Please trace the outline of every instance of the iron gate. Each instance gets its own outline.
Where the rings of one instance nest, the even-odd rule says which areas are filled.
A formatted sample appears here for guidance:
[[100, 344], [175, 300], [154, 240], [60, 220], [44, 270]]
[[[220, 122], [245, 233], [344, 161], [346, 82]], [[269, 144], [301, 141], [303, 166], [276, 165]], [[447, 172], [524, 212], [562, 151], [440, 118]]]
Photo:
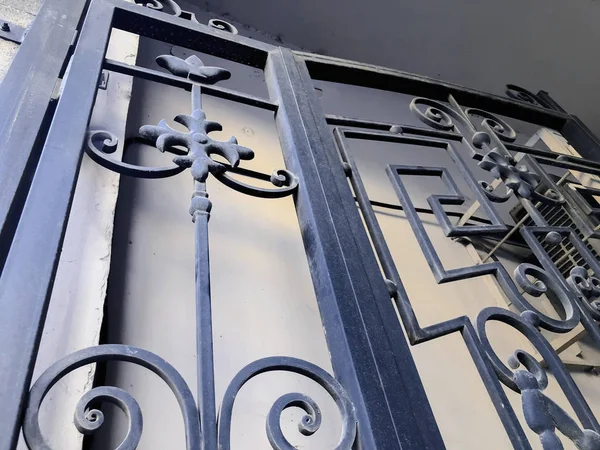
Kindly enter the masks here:
[[[561, 448], [560, 439], [569, 439], [582, 449], [600, 449], [600, 425], [556, 352], [539, 330], [565, 334], [581, 323], [592, 338], [599, 342], [600, 262], [586, 241], [598, 237], [597, 208], [591, 198], [599, 193], [566, 176], [556, 180], [541, 164], [599, 176], [598, 142], [576, 117], [564, 112], [544, 91], [536, 95], [511, 85], [508, 99], [405, 73], [272, 46], [237, 35], [232, 27], [222, 21], [206, 27], [171, 0], [142, 6], [117, 0], [92, 0], [74, 46], [70, 44], [83, 3], [72, 8], [50, 64], [56, 76], [65, 76], [58, 102], [52, 102], [49, 89], [30, 97], [33, 105], [44, 109], [29, 119], [34, 128], [23, 126], [24, 111], [9, 107], [2, 112], [2, 142], [6, 145], [25, 144], [21, 156], [2, 153], [5, 195], [1, 198], [3, 265], [0, 281], [0, 448], [13, 449], [21, 429], [30, 448], [47, 448], [38, 421], [39, 408], [50, 387], [67, 373], [86, 364], [111, 360], [128, 361], [156, 372], [169, 386], [178, 400], [185, 422], [187, 448], [229, 448], [231, 417], [236, 394], [249, 379], [267, 371], [289, 371], [311, 378], [325, 388], [339, 407], [344, 425], [337, 448], [445, 448], [408, 347], [453, 333], [461, 334], [514, 448], [531, 448], [501, 385], [521, 393], [527, 425], [539, 435], [544, 448]], [[196, 240], [196, 304], [198, 363], [198, 396], [195, 400], [181, 375], [158, 355], [126, 345], [102, 345], [76, 352], [47, 369], [36, 381], [31, 378], [84, 148], [93, 161], [121, 174], [147, 178], [175, 176], [189, 168], [195, 183], [190, 207]], [[208, 236], [211, 205], [204, 182], [210, 175], [241, 193], [271, 200], [292, 194], [336, 378], [311, 363], [291, 357], [269, 357], [248, 365], [232, 380], [217, 413], [215, 400]], [[439, 284], [492, 274], [519, 313], [497, 307], [484, 308], [473, 323], [465, 316], [421, 328], [376, 217], [370, 201], [347, 143], [352, 139], [431, 147], [447, 152], [474, 196], [470, 209], [458, 215], [444, 206], [465, 205], [468, 200], [446, 168], [389, 164], [386, 171], [400, 205], [386, 205], [403, 211]], [[87, 129], [102, 71], [122, 73], [191, 91], [190, 107], [175, 118], [189, 131], [176, 131], [164, 123], [143, 125], [139, 137], [164, 152], [175, 153], [172, 165], [160, 168], [134, 166], [109, 158], [117, 140], [110, 130]], [[208, 133], [221, 128], [202, 111], [202, 95], [227, 99], [273, 112], [286, 166], [270, 175], [244, 169], [244, 162], [255, 154], [232, 139], [227, 142], [214, 141]], [[260, 98], [215, 86], [233, 74], [219, 67], [205, 67], [195, 55], [184, 60], [171, 55], [157, 55], [157, 62], [166, 72], [127, 65], [104, 58], [112, 27], [262, 69], [265, 73], [270, 98]], [[324, 115], [312, 82], [318, 79], [414, 95], [410, 108], [424, 127]], [[501, 263], [492, 260], [495, 248], [477, 265], [456, 269], [445, 269], [420, 219], [422, 213], [433, 214], [447, 238], [467, 240], [485, 237], [503, 243], [517, 230], [541, 266], [528, 263], [519, 264], [513, 280]], [[516, 349], [508, 367], [494, 352], [486, 333], [486, 322], [501, 321], [521, 332], [535, 347], [567, 396], [581, 426], [542, 392], [547, 382], [546, 369], [529, 353]], [[93, 432], [101, 423], [102, 412], [92, 408], [99, 400], [112, 401], [128, 412], [131, 426], [123, 448], [135, 448], [141, 434], [141, 416], [136, 401], [128, 393], [112, 387], [97, 386], [80, 400], [74, 422], [82, 433]], [[318, 430], [321, 419], [318, 404], [303, 394], [291, 393], [280, 398], [270, 411], [266, 430], [273, 448], [292, 448], [280, 429], [279, 416], [284, 409], [293, 405], [307, 411], [298, 429], [307, 436]], [[499, 114], [558, 130], [585, 159], [514, 142], [517, 134]], [[416, 208], [402, 178], [406, 175], [440, 177], [450, 193], [430, 195], [429, 209]], [[537, 309], [523, 294], [538, 296], [552, 290], [564, 309], [564, 318], [552, 318]], [[494, 205], [516, 197], [522, 209], [516, 226], [506, 226]], [[37, 88], [7, 78], [1, 93], [9, 105]], [[472, 159], [491, 175], [492, 182], [477, 180], [458, 148], [469, 149]], [[564, 210], [575, 226], [556, 226], [546, 213], [549, 208]], [[273, 188], [257, 188], [228, 174], [272, 182]], [[22, 64], [30, 50], [26, 40], [15, 65]], [[209, 155], [221, 155], [228, 163], [214, 161]], [[489, 220], [474, 215], [481, 208]], [[34, 28], [29, 39], [44, 31]]]

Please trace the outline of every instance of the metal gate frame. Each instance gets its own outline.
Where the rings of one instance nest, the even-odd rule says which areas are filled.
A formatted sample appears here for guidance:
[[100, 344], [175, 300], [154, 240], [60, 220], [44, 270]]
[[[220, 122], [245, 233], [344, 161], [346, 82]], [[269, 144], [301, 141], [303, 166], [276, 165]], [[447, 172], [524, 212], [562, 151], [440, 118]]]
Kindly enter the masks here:
[[[54, 111], [49, 80], [38, 92], [21, 76], [24, 60], [34, 77], [51, 63], [50, 80], [64, 74], [78, 21], [85, 6], [83, 1], [47, 0], [43, 8], [69, 11], [68, 22], [49, 51], [50, 61], [32, 57], [40, 53], [32, 36], [58, 33], [56, 25], [49, 30], [41, 12], [0, 90], [0, 100], [19, 98], [39, 113], [27, 123], [24, 111], [13, 108], [0, 112], [0, 173], [5, 191], [0, 199], [2, 266], [0, 277], [0, 449], [14, 449], [23, 420], [25, 437], [32, 448], [41, 448], [43, 441], [37, 423], [37, 407], [52, 384], [65, 373], [84, 364], [112, 359], [125, 360], [146, 366], [160, 374], [176, 393], [184, 414], [188, 448], [228, 448], [228, 421], [236, 391], [248, 378], [268, 370], [290, 370], [313, 378], [330, 391], [341, 410], [346, 424], [340, 448], [347, 448], [357, 432], [358, 449], [408, 448], [429, 449], [445, 448], [390, 297], [397, 302], [411, 345], [433, 337], [412, 324], [399, 278], [387, 264], [383, 277], [348, 182], [349, 176], [372, 238], [377, 232], [369, 221], [366, 195], [351, 159], [343, 150], [343, 139], [354, 132], [337, 129], [335, 139], [327, 125], [368, 128], [367, 138], [409, 143], [412, 135], [435, 139], [464, 139], [448, 132], [402, 127], [399, 137], [388, 137], [392, 124], [324, 115], [311, 80], [325, 80], [398, 92], [446, 102], [451, 96], [460, 104], [558, 129], [583, 157], [598, 161], [600, 143], [577, 118], [566, 113], [545, 93], [531, 94], [519, 90], [514, 96], [533, 104], [488, 94], [403, 72], [276, 47], [203, 25], [169, 0], [162, 3], [172, 8], [173, 15], [118, 0], [93, 0], [89, 7]], [[308, 363], [288, 358], [273, 358], [242, 370], [226, 393], [218, 425], [214, 399], [208, 258], [197, 260], [198, 340], [199, 350], [199, 397], [197, 406], [182, 378], [163, 359], [139, 349], [123, 346], [101, 346], [72, 355], [44, 373], [30, 392], [31, 378], [85, 144], [92, 148], [91, 156], [108, 166], [92, 139], [100, 138], [110, 148], [112, 136], [87, 130], [102, 70], [115, 71], [192, 91], [192, 114], [186, 123], [191, 132], [210, 132], [206, 119], [193, 113], [201, 107], [201, 92], [273, 111], [287, 169], [271, 177], [236, 168], [238, 162], [251, 156], [235, 142], [198, 144], [194, 135], [173, 137], [173, 131], [151, 127], [145, 130], [159, 148], [160, 135], [188, 145], [188, 157], [182, 154], [174, 173], [191, 166], [196, 185], [192, 206], [199, 254], [208, 254], [206, 235], [210, 205], [203, 183], [209, 172], [234, 189], [262, 197], [293, 196], [336, 379]], [[208, 75], [191, 61], [183, 68], [165, 63], [172, 75], [104, 59], [112, 27], [263, 69], [270, 96], [266, 100], [210, 85], [222, 75]], [[531, 448], [502, 389], [483, 338], [467, 318], [459, 318], [433, 333], [437, 336], [457, 331], [463, 336], [515, 448]], [[273, 181], [276, 193], [241, 185], [225, 175], [227, 171]], [[199, 167], [207, 144], [233, 158], [229, 167]], [[318, 422], [318, 411], [308, 398], [286, 398], [279, 407], [302, 404], [310, 421]], [[556, 154], [517, 148], [564, 167], [582, 169], [578, 160], [559, 160]], [[269, 438], [274, 446], [286, 442], [273, 422]], [[157, 177], [165, 174], [141, 173], [121, 165], [112, 169], [138, 176]], [[386, 261], [385, 243], [382, 237], [374, 242], [379, 259]], [[411, 168], [394, 167], [399, 197], [403, 194], [398, 174]], [[598, 430], [596, 419], [586, 413], [585, 426]], [[78, 420], [89, 427], [89, 410]], [[17, 159], [19, 163], [9, 178], [6, 172]], [[449, 278], [475, 276], [472, 270]], [[112, 391], [101, 391], [104, 396], [120, 397]], [[584, 161], [593, 170], [600, 171], [592, 161]], [[408, 217], [410, 199], [403, 198]], [[308, 434], [315, 423], [304, 424]], [[530, 233], [553, 231], [543, 227]]]

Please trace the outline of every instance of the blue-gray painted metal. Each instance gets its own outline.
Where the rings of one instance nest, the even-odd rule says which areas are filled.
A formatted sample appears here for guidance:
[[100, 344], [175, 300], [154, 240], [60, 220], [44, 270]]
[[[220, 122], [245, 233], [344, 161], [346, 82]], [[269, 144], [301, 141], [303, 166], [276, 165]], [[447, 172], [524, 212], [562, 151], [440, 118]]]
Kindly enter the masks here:
[[[561, 448], [557, 430], [581, 449], [600, 449], [600, 425], [567, 370], [540, 330], [565, 333], [581, 323], [600, 345], [600, 263], [573, 229], [550, 226], [538, 209], [541, 204], [566, 208], [582, 230], [593, 233], [588, 210], [543, 170], [542, 164], [600, 175], [599, 142], [577, 118], [566, 113], [544, 92], [534, 94], [515, 85], [507, 86], [508, 99], [402, 72], [275, 47], [237, 35], [234, 27], [224, 23], [200, 24], [191, 12], [182, 10], [174, 0], [129, 3], [118, 0], [93, 0], [83, 25], [67, 81], [48, 130], [36, 116], [31, 131], [24, 126], [20, 109], [0, 116], [0, 124], [12, 120], [18, 125], [0, 129], [0, 143], [23, 138], [29, 149], [37, 138], [45, 143], [34, 174], [22, 164], [7, 182], [6, 201], [0, 196], [0, 221], [20, 225], [0, 236], [6, 256], [0, 282], [0, 449], [14, 449], [21, 424], [29, 448], [48, 448], [38, 424], [39, 408], [50, 387], [71, 371], [86, 364], [117, 360], [135, 363], [155, 372], [171, 387], [182, 409], [188, 449], [229, 448], [233, 403], [238, 392], [249, 379], [269, 371], [291, 371], [318, 382], [334, 399], [343, 418], [342, 434], [336, 448], [436, 449], [445, 447], [408, 346], [460, 332], [514, 448], [530, 449], [523, 425], [535, 431], [545, 449]], [[41, 375], [30, 390], [30, 382], [74, 190], [83, 147], [95, 162], [124, 175], [148, 178], [175, 176], [189, 168], [195, 184], [190, 208], [196, 239], [196, 303], [198, 366], [198, 397], [196, 401], [179, 373], [158, 355], [126, 345], [102, 345], [82, 350], [55, 363]], [[235, 191], [267, 199], [293, 195], [329, 349], [335, 377], [308, 362], [284, 356], [261, 359], [242, 369], [228, 387], [218, 413], [214, 387], [209, 246], [209, 219], [212, 207], [204, 182], [210, 174]], [[86, 130], [102, 70], [114, 71], [191, 91], [191, 108], [176, 117], [189, 131], [172, 130], [163, 122], [141, 127], [139, 140], [175, 155], [171, 167], [139, 167], [111, 159], [118, 140], [110, 130]], [[520, 314], [496, 307], [482, 309], [474, 324], [466, 315], [421, 328], [372, 207], [391, 207], [404, 211], [438, 284], [492, 274]], [[445, 150], [488, 218], [470, 217], [466, 222], [455, 225], [445, 205], [463, 206], [467, 199], [446, 167], [390, 165], [386, 171], [400, 203], [392, 206], [369, 198], [347, 144], [352, 139], [390, 142], [402, 146], [423, 146]], [[433, 214], [447, 237], [456, 239], [499, 238], [511, 232], [494, 206], [516, 196], [536, 226], [520, 229], [524, 243], [543, 267], [521, 263], [511, 277], [499, 261], [446, 270], [418, 215]], [[211, 85], [232, 75], [219, 67], [205, 67], [195, 55], [184, 60], [170, 55], [157, 56], [157, 63], [171, 74], [104, 59], [111, 26], [265, 70], [268, 100]], [[245, 169], [242, 162], [255, 154], [235, 141], [218, 142], [208, 135], [221, 126], [208, 120], [202, 109], [202, 95], [212, 95], [274, 112], [286, 166], [270, 175]], [[409, 108], [427, 127], [324, 115], [314, 91], [313, 78], [406, 93], [415, 96]], [[129, 416], [129, 432], [119, 448], [137, 448], [144, 424], [137, 400], [121, 389], [99, 385], [84, 395], [75, 410], [75, 427], [84, 434], [95, 432], [103, 423], [103, 413], [94, 406], [100, 400], [114, 403]], [[566, 396], [582, 427], [543, 392], [547, 385], [546, 372], [530, 354], [517, 349], [506, 364], [495, 354], [485, 331], [489, 321], [501, 321], [522, 333], [543, 357]], [[298, 407], [306, 411], [298, 430], [309, 437], [321, 427], [320, 406], [303, 393], [288, 393], [276, 400], [265, 423], [269, 442], [274, 449], [293, 448], [278, 424], [284, 408]], [[587, 160], [515, 144], [516, 132], [497, 114], [559, 129]], [[402, 179], [404, 175], [441, 177], [449, 192], [428, 197], [430, 209], [416, 208]], [[589, 269], [574, 267], [565, 279], [548, 252], [561, 243], [570, 243]], [[561, 304], [565, 318], [555, 319], [539, 311], [521, 292], [536, 296], [552, 291]], [[60, 41], [51, 48], [50, 64], [55, 72], [64, 67], [72, 35], [52, 29]], [[458, 148], [464, 148], [505, 190], [496, 192], [489, 181], [476, 179]], [[525, 425], [519, 422], [501, 384], [521, 394]], [[50, 92], [38, 91], [28, 108], [47, 108]], [[256, 187], [229, 174], [271, 182], [274, 188]], [[40, 19], [30, 33], [35, 37], [50, 25]], [[73, 8], [68, 22], [71, 30], [83, 8]], [[17, 92], [28, 90], [15, 76], [8, 77]], [[18, 202], [17, 188], [28, 192], [26, 203]], [[408, 336], [406, 340], [395, 313], [396, 307]], [[0, 102], [12, 96], [2, 85]], [[0, 153], [0, 163], [11, 163], [10, 155]], [[210, 158], [214, 153], [226, 158], [227, 164]], [[527, 155], [517, 164], [512, 151]], [[48, 0], [47, 5], [61, 6], [61, 0]]]

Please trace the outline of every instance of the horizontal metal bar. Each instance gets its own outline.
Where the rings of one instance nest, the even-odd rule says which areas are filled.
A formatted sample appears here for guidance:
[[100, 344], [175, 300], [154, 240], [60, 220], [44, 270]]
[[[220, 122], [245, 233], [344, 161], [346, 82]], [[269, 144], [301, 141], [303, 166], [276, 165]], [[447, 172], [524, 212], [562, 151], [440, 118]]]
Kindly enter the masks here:
[[421, 137], [413, 137], [400, 134], [372, 131], [367, 131], [344, 128], [339, 131], [347, 138], [352, 139], [376, 141], [408, 144], [415, 145], [421, 145], [430, 147], [434, 147], [446, 149], [449, 144], [445, 141], [436, 139], [425, 139]]
[[385, 131], [389, 131], [391, 127], [395, 126], [396, 124], [391, 123], [345, 117], [341, 116], [331, 115], [325, 115], [326, 120], [329, 125], [341, 126], [354, 127], [365, 128], [374, 130]]
[[[407, 125], [400, 125], [389, 123], [331, 115], [326, 115], [326, 120], [329, 125], [364, 128], [374, 130], [390, 132], [394, 134], [408, 134], [438, 138], [459, 141], [463, 139], [462, 134], [447, 131], [435, 130]], [[396, 131], [390, 131], [393, 126]]]
[[113, 27], [126, 31], [205, 53], [237, 62], [260, 69], [264, 69], [268, 53], [277, 47], [258, 41], [230, 33], [193, 21], [177, 17], [139, 5], [121, 0], [104, 0], [114, 5], [115, 11]]
[[[417, 145], [422, 145], [430, 147], [445, 147], [445, 142], [437, 139], [447, 139], [462, 140], [462, 136], [454, 133], [443, 132], [436, 130], [429, 130], [417, 127], [408, 127], [402, 126], [402, 130], [407, 134], [400, 134], [378, 131], [367, 131], [345, 128], [340, 130], [347, 138], [385, 142], [390, 142]], [[561, 158], [562, 155], [535, 148], [514, 144], [507, 143], [506, 146], [509, 150], [516, 151], [532, 155], [538, 162], [557, 167], [584, 172], [600, 176], [600, 163], [586, 159], [574, 157]], [[412, 134], [425, 137], [430, 135], [435, 139], [424, 139], [417, 137], [410, 137], [405, 135]], [[348, 123], [347, 119], [343, 122]]]
[[193, 84], [202, 86], [202, 93], [211, 96], [265, 109], [271, 111], [277, 111], [278, 104], [257, 97], [228, 89], [204, 84], [191, 81], [187, 79], [158, 71], [138, 66], [134, 66], [108, 59], [105, 59], [103, 67], [107, 70], [124, 74], [180, 88], [191, 91]]
[[449, 95], [454, 96], [457, 101], [464, 106], [481, 108], [490, 112], [511, 117], [556, 129], [560, 129], [570, 117], [564, 113], [517, 101], [496, 95], [484, 93], [476, 90], [422, 76], [378, 66], [355, 62], [342, 59], [302, 52], [294, 52], [296, 56], [304, 60], [313, 79], [373, 88], [417, 96], [421, 96], [442, 101], [447, 101]]

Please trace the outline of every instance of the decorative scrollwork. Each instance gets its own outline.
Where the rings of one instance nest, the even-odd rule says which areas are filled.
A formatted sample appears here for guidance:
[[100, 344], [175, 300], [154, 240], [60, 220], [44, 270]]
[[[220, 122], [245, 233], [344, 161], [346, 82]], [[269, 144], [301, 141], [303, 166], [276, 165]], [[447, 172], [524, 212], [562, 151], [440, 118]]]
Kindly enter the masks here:
[[[542, 313], [524, 298], [521, 296], [515, 300], [515, 305], [523, 312], [536, 312], [538, 322], [541, 327], [550, 331], [561, 333], [569, 331], [575, 327], [580, 321], [580, 313], [575, 303], [575, 299], [570, 291], [563, 288], [559, 281], [552, 277], [544, 270], [531, 264], [522, 263], [515, 269], [514, 273], [515, 281], [526, 293], [535, 297], [539, 297], [550, 289], [556, 296], [560, 302], [566, 316], [564, 320], [556, 319], [550, 317]], [[530, 281], [529, 276], [536, 281]]]
[[482, 118], [481, 126], [486, 130], [492, 131], [499, 139], [505, 142], [514, 142], [517, 136], [516, 132], [508, 123], [496, 116], [484, 110], [473, 108], [466, 108], [465, 113], [468, 117], [475, 116]]
[[176, 156], [172, 161], [177, 165], [184, 168], [191, 168], [191, 172], [194, 179], [199, 182], [204, 182], [210, 173], [223, 173], [227, 167], [213, 159], [209, 155], [216, 154], [225, 158], [232, 167], [237, 167], [241, 159], [248, 160], [254, 158], [254, 153], [251, 149], [238, 145], [236, 137], [231, 137], [228, 142], [215, 141], [207, 135], [213, 131], [221, 131], [222, 127], [219, 123], [206, 120], [206, 115], [201, 109], [197, 109], [190, 115], [181, 114], [175, 117], [175, 121], [185, 126], [190, 131], [182, 132], [169, 127], [163, 119], [157, 126], [145, 125], [140, 128], [140, 135], [155, 144], [156, 148], [163, 152], [171, 149], [175, 146], [183, 146], [188, 150], [188, 154], [181, 156]]
[[570, 275], [567, 280], [569, 284], [573, 289], [583, 300], [583, 305], [590, 314], [596, 321], [600, 321], [600, 279], [589, 275], [588, 271], [584, 267], [578, 266], [570, 270]]
[[134, 0], [135, 3], [157, 11], [165, 12], [165, 6], [171, 10], [170, 14], [178, 17], [182, 14], [182, 10], [178, 4], [173, 0]]
[[122, 389], [110, 386], [95, 387], [82, 396], [77, 405], [74, 417], [74, 423], [79, 432], [86, 435], [96, 432], [104, 424], [104, 414], [99, 409], [92, 409], [92, 405], [96, 404], [103, 401], [113, 403], [126, 413], [129, 423], [129, 429], [127, 434], [119, 448], [128, 449], [136, 449], [141, 438], [143, 422], [142, 413], [138, 403], [131, 395]]
[[[412, 112], [424, 123], [434, 128], [448, 131], [453, 129], [456, 125], [460, 124], [467, 127], [471, 132], [473, 145], [477, 148], [482, 148], [484, 144], [490, 145], [491, 141], [489, 133], [490, 132], [497, 136], [501, 141], [508, 142], [513, 142], [517, 136], [515, 131], [510, 125], [500, 118], [486, 111], [474, 108], [468, 108], [463, 112], [454, 99], [450, 98], [451, 106], [427, 98], [417, 97], [412, 100], [409, 107]], [[481, 125], [485, 131], [476, 131], [470, 119], [473, 116], [482, 117]], [[424, 111], [419, 108], [419, 104], [427, 107]]]
[[111, 132], [103, 130], [90, 130], [87, 135], [87, 144], [84, 149], [93, 161], [108, 169], [123, 175], [132, 176], [140, 178], [148, 178], [152, 179], [169, 177], [182, 172], [186, 168], [174, 164], [164, 167], [159, 167], [139, 166], [110, 158], [108, 154], [113, 153], [117, 147], [118, 141], [117, 137]]
[[[425, 98], [418, 97], [412, 100], [409, 107], [412, 112], [424, 123], [434, 128], [447, 131], [452, 130], [455, 126], [454, 120], [464, 124], [465, 119], [461, 114], [443, 103]], [[427, 107], [423, 112], [419, 107], [419, 105], [423, 105]]]
[[[111, 344], [92, 347], [75, 352], [60, 360], [47, 369], [38, 379], [31, 389], [29, 397], [23, 425], [23, 434], [30, 449], [50, 450], [49, 446], [42, 435], [39, 423], [39, 410], [45, 397], [53, 386], [63, 377], [77, 368], [90, 364], [107, 361], [123, 361], [133, 363], [147, 368], [164, 380], [174, 394], [182, 411], [186, 436], [186, 449], [200, 450], [201, 446], [201, 433], [198, 413], [194, 398], [184, 379], [175, 368], [158, 356], [145, 350], [131, 346]], [[75, 414], [75, 425], [81, 433], [88, 434], [95, 432], [101, 427], [104, 419], [102, 412], [97, 409], [91, 409], [92, 405], [102, 400], [114, 403], [125, 412], [129, 420], [129, 432], [118, 448], [132, 450], [138, 446], [142, 431], [142, 415], [138, 404], [130, 394], [116, 387], [99, 387], [91, 390], [84, 395], [77, 404]]]
[[[357, 424], [354, 407], [347, 393], [335, 378], [319, 367], [304, 360], [288, 357], [269, 357], [254, 362], [242, 369], [234, 378], [225, 392], [221, 408], [218, 426], [219, 430], [219, 450], [230, 450], [230, 440], [232, 413], [235, 399], [242, 387], [251, 379], [260, 374], [273, 371], [284, 371], [296, 373], [312, 379], [324, 388], [334, 400], [340, 411], [342, 418], [342, 435], [335, 449], [340, 450], [350, 449], [355, 441]], [[295, 448], [284, 436], [280, 426], [281, 414], [287, 407], [301, 407], [306, 413], [297, 426], [301, 434], [309, 436], [313, 434], [319, 429], [321, 421], [321, 412], [315, 401], [306, 395], [298, 393], [290, 393], [282, 396], [274, 403], [268, 414], [266, 428], [269, 441], [273, 449], [280, 450], [291, 450]]]
[[[567, 413], [542, 392], [548, 385], [548, 379], [545, 371], [533, 356], [522, 350], [516, 350], [508, 360], [509, 368], [504, 364], [493, 350], [486, 332], [486, 324], [490, 321], [500, 321], [514, 328], [525, 336], [534, 346], [549, 367], [564, 391], [569, 393], [569, 400], [580, 418], [587, 414], [585, 403], [582, 395], [556, 353], [537, 328], [541, 322], [538, 313], [533, 311], [525, 311], [519, 316], [510, 311], [492, 306], [481, 311], [477, 318], [477, 329], [483, 348], [492, 364], [500, 381], [512, 390], [521, 394], [523, 411], [528, 426], [539, 435], [543, 448], [549, 450], [564, 448], [555, 430], [557, 429], [580, 449], [595, 450], [600, 449], [600, 434], [590, 429], [581, 429]], [[531, 286], [532, 291], [540, 287]], [[521, 365], [523, 369], [517, 370]]]
[[536, 105], [540, 105], [540, 103], [537, 96], [528, 90], [517, 85], [511, 84], [506, 84], [506, 91], [507, 96], [511, 98], [522, 102], [531, 104]]
[[239, 192], [249, 195], [264, 198], [281, 198], [291, 194], [297, 189], [299, 181], [297, 177], [291, 172], [285, 169], [280, 169], [273, 172], [269, 180], [277, 189], [262, 188], [249, 185], [231, 177], [225, 172], [214, 174], [216, 178], [225, 185]]
[[214, 28], [231, 33], [235, 35], [239, 34], [238, 33], [238, 29], [230, 23], [225, 21], [221, 19], [210, 19], [208, 23], [208, 25]]

